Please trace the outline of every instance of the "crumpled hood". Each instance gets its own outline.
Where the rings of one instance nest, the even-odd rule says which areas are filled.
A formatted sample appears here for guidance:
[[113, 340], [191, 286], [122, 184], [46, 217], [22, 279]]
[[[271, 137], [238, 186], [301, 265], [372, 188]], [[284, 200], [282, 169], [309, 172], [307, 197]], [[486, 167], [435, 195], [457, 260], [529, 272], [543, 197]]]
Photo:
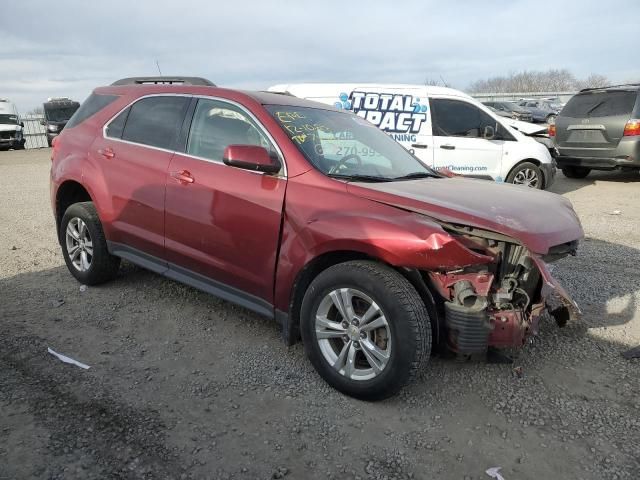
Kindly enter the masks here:
[[550, 247], [583, 238], [584, 234], [579, 220], [570, 202], [557, 194], [509, 184], [499, 184], [483, 180], [456, 178], [430, 178], [420, 180], [379, 183], [349, 183], [347, 187], [349, 192], [355, 195], [428, 216], [444, 222], [494, 231], [515, 239], [535, 253], [546, 254]]

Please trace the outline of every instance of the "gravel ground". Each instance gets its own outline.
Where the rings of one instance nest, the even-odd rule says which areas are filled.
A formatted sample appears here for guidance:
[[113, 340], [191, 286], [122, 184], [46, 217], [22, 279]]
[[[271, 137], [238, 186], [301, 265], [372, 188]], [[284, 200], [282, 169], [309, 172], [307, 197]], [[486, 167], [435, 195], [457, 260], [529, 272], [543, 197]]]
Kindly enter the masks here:
[[[393, 399], [370, 404], [342, 396], [325, 385], [306, 361], [300, 345], [288, 348], [280, 340], [277, 325], [250, 312], [127, 264], [116, 282], [83, 290], [67, 271], [57, 245], [48, 197], [49, 150], [0, 153], [0, 450], [0, 479], [45, 478], [388, 479], [483, 479], [487, 468], [501, 466], [504, 479], [640, 479], [640, 360], [625, 360], [619, 353], [640, 343], [640, 223], [638, 175], [634, 173], [596, 173], [583, 180], [569, 180], [560, 175], [553, 189], [571, 199], [582, 219], [587, 237], [577, 257], [561, 261], [554, 271], [584, 309], [584, 319], [559, 330], [550, 320], [543, 323], [540, 335], [521, 351], [515, 366], [460, 363], [434, 358], [415, 383]], [[62, 363], [47, 353], [47, 346], [92, 366], [88, 371]]]

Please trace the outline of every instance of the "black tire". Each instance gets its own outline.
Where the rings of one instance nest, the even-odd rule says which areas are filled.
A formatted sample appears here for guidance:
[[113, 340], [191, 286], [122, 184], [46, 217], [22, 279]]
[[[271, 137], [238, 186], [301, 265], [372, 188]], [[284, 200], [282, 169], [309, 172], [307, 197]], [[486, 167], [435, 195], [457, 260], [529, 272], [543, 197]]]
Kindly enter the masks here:
[[[542, 189], [544, 188], [544, 176], [540, 168], [534, 163], [525, 161], [515, 166], [508, 175], [506, 179], [506, 183], [519, 184], [525, 185], [531, 188]], [[536, 179], [535, 182], [535, 186], [532, 182], [531, 184], [523, 183], [525, 178], [529, 178], [529, 174], [534, 174]]]
[[[87, 285], [96, 285], [109, 281], [116, 277], [120, 263], [120, 258], [109, 254], [105, 237], [101, 223], [93, 202], [82, 202], [73, 204], [66, 210], [61, 221], [59, 241], [61, 245], [64, 258], [68, 268], [72, 275], [80, 282]], [[82, 220], [87, 227], [93, 246], [93, 253], [89, 268], [82, 272], [73, 264], [68, 251], [66, 241], [66, 233], [69, 222], [77, 218]]]
[[[305, 293], [301, 309], [301, 332], [306, 353], [312, 364], [323, 379], [333, 387], [342, 392], [353, 397], [365, 400], [378, 400], [394, 395], [408, 383], [413, 380], [418, 370], [428, 361], [432, 344], [430, 319], [426, 307], [418, 293], [408, 280], [395, 270], [385, 265], [372, 261], [350, 261], [330, 267], [318, 275], [312, 282]], [[390, 334], [389, 358], [384, 368], [372, 378], [355, 380], [347, 377], [334, 368], [324, 356], [316, 335], [316, 314], [324, 298], [337, 288], [351, 288], [366, 294], [379, 306], [387, 321]], [[355, 355], [360, 355], [360, 361], [364, 360], [364, 352]], [[334, 339], [338, 344], [344, 340]]]
[[575, 179], [581, 179], [586, 177], [590, 173], [591, 169], [587, 167], [573, 166], [566, 166], [561, 169], [565, 177]]

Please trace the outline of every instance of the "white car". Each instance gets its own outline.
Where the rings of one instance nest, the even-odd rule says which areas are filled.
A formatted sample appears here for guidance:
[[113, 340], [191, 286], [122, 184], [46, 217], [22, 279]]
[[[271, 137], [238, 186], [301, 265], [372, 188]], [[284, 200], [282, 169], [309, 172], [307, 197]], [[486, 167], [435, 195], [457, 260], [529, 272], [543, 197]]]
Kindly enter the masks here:
[[493, 113], [486, 107], [468, 95], [455, 89], [430, 86], [391, 84], [284, 84], [272, 86], [268, 90], [316, 101], [342, 109], [350, 110], [385, 131], [427, 165], [437, 170], [447, 169], [453, 173], [466, 176], [524, 185], [540, 189], [547, 188], [552, 184], [555, 174], [555, 164], [548, 150], [545, 146], [510, 126], [509, 122]]
[[7, 150], [11, 148], [18, 149], [24, 149], [25, 140], [23, 134], [23, 130], [24, 126], [20, 119], [17, 109], [14, 104], [7, 99], [3, 98], [0, 98], [0, 150]]

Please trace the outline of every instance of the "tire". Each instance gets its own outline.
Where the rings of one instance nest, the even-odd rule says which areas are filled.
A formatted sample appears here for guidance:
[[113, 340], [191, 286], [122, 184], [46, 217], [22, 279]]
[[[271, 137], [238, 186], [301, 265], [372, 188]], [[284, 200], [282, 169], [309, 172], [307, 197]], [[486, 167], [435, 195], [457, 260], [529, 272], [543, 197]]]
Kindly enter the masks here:
[[565, 177], [575, 179], [581, 179], [586, 177], [590, 173], [591, 169], [587, 167], [573, 166], [566, 166], [561, 168], [562, 172]]
[[534, 163], [525, 161], [515, 166], [508, 175], [506, 179], [506, 183], [509, 183], [526, 186], [530, 188], [540, 189], [544, 189], [544, 177], [540, 168]]
[[[106, 241], [101, 223], [94, 205], [91, 201], [72, 204], [66, 211], [61, 222], [59, 240], [65, 261], [70, 272], [81, 284], [94, 285], [106, 282], [116, 277], [120, 263], [120, 258], [109, 254]], [[72, 257], [71, 253], [78, 252], [73, 246], [77, 246], [80, 252]], [[71, 235], [72, 231], [78, 235]], [[86, 243], [90, 242], [91, 247]]]
[[[323, 379], [334, 388], [350, 396], [364, 400], [379, 400], [394, 395], [415, 377], [416, 373], [429, 359], [432, 342], [430, 321], [426, 306], [416, 290], [406, 278], [388, 266], [371, 261], [349, 261], [331, 267], [320, 273], [311, 283], [304, 296], [301, 311], [301, 333], [306, 353], [313, 366]], [[338, 303], [353, 306], [353, 319], [364, 323], [356, 325], [351, 321], [347, 329], [342, 325], [345, 317], [339, 313]], [[377, 314], [366, 320], [365, 311], [375, 311], [374, 304], [378, 307]], [[350, 299], [347, 303], [334, 300], [332, 294], [340, 300], [342, 292]], [[323, 336], [330, 336], [334, 338], [318, 338], [319, 334]], [[380, 358], [381, 353], [387, 357], [386, 361]], [[369, 324], [377, 327], [365, 330]], [[318, 315], [325, 320], [317, 320]], [[339, 365], [335, 369], [332, 362]], [[355, 366], [350, 373], [350, 365]]]

